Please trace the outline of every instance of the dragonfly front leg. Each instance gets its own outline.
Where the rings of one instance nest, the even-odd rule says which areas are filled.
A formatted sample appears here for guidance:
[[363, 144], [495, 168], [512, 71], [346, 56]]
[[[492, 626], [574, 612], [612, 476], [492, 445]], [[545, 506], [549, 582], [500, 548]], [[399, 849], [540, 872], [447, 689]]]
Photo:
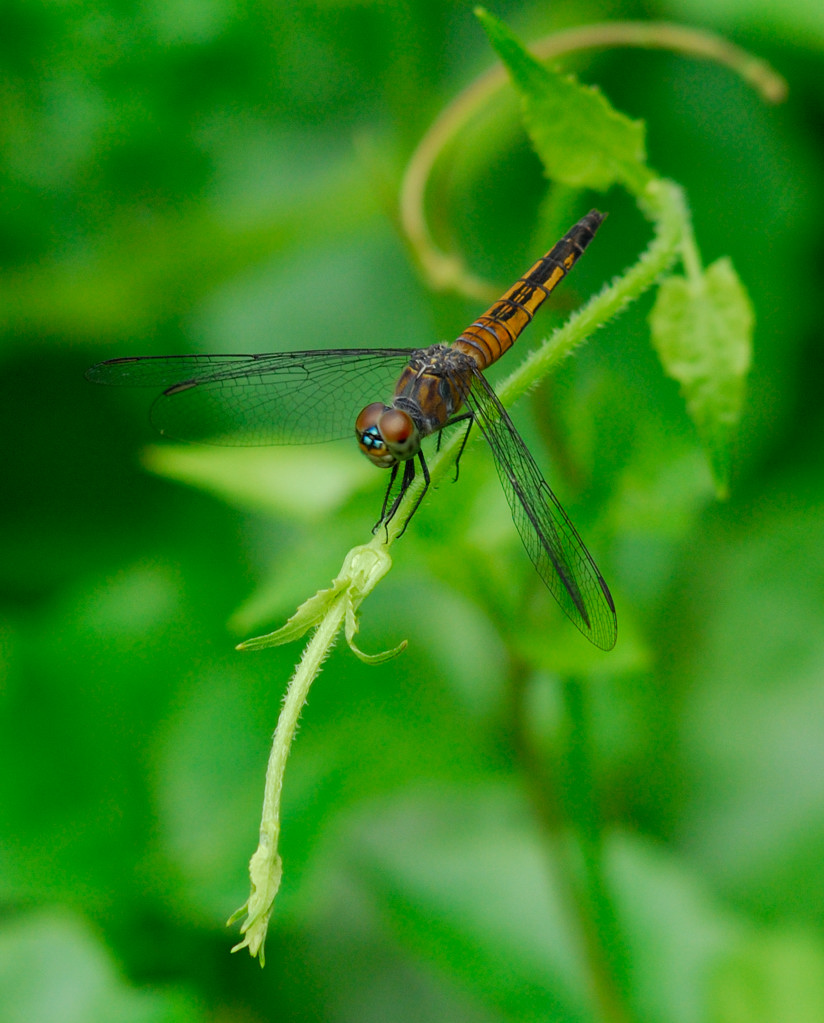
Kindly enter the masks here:
[[[392, 475], [384, 499], [381, 516], [373, 529], [374, 533], [382, 524], [385, 528], [398, 511], [403, 499], [413, 482], [416, 474], [414, 459], [409, 459], [404, 464], [404, 469], [400, 487], [396, 496], [392, 499], [392, 494], [396, 483], [399, 465], [393, 466]], [[430, 484], [430, 474], [422, 452], [418, 452], [417, 457], [421, 468], [424, 484], [398, 535], [402, 536], [420, 504]]]
[[396, 484], [400, 463], [396, 463], [392, 468], [389, 483], [385, 492], [380, 517], [373, 527], [371, 532], [375, 535], [382, 525], [385, 530], [385, 538], [388, 543], [388, 524], [394, 516], [400, 501], [409, 484], [407, 480], [409, 463], [404, 463], [404, 472], [397, 496], [393, 498], [393, 494]]
[[[430, 485], [430, 475], [422, 450], [417, 455], [424, 481], [424, 484], [412, 508], [407, 516], [399, 533], [398, 538], [402, 536], [421, 503]], [[390, 517], [394, 515], [398, 508], [402, 499], [415, 477], [414, 459], [410, 459], [406, 462], [401, 490], [393, 506]]]
[[380, 517], [372, 529], [374, 535], [382, 525], [385, 529], [388, 542], [388, 525], [395, 515], [405, 494], [415, 477], [414, 460], [409, 460], [403, 463], [404, 469], [397, 495], [393, 496], [396, 486], [400, 463], [396, 463], [392, 468], [390, 479], [385, 494]]
[[[372, 530], [373, 534], [376, 533], [379, 527], [390, 520], [394, 511], [387, 516], [387, 509], [389, 506], [392, 493], [398, 473], [399, 463], [396, 463], [392, 468], [389, 483], [386, 490], [382, 506], [381, 514], [378, 520], [375, 524]], [[406, 487], [402, 484], [401, 495]], [[394, 508], [397, 502], [391, 506]]]

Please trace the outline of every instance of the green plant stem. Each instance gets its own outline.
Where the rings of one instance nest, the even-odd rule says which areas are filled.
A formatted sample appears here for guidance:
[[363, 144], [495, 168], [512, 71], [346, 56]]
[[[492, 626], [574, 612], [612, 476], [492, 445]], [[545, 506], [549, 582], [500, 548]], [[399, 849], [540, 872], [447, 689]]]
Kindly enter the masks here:
[[[532, 739], [526, 700], [529, 675], [527, 665], [516, 661], [509, 670], [508, 705], [511, 740], [535, 817], [544, 836], [544, 846], [551, 876], [562, 903], [571, 935], [578, 943], [598, 1018], [604, 1023], [631, 1023], [632, 1017], [626, 998], [626, 970], [620, 936], [603, 874], [599, 824], [593, 796], [582, 703], [576, 707], [564, 687], [569, 756], [562, 757], [562, 766], [554, 776], [547, 758], [539, 753]], [[574, 814], [565, 812], [570, 800], [561, 800], [561, 794], [564, 790], [581, 801]]]
[[281, 795], [286, 764], [300, 715], [311, 687], [343, 624], [347, 608], [346, 592], [342, 592], [331, 604], [306, 647], [288, 687], [275, 732], [267, 768], [258, 846], [250, 862], [251, 893], [247, 903], [230, 918], [229, 925], [246, 912], [246, 918], [240, 930], [244, 937], [231, 951], [248, 947], [251, 955], [258, 955], [262, 967], [265, 963], [264, 943], [269, 920], [282, 875], [282, 866], [278, 850]]
[[564, 801], [565, 816], [576, 839], [581, 858], [582, 880], [577, 892], [590, 941], [597, 941], [599, 958], [615, 994], [614, 1000], [625, 1006], [629, 975], [626, 946], [618, 922], [604, 868], [603, 823], [597, 803], [593, 773], [589, 715], [586, 685], [576, 678], [567, 678], [561, 684], [567, 731], [561, 774], [561, 784], [566, 797]]
[[702, 286], [704, 272], [701, 257], [692, 227], [691, 217], [686, 216], [680, 247], [680, 257], [687, 280], [694, 286]]

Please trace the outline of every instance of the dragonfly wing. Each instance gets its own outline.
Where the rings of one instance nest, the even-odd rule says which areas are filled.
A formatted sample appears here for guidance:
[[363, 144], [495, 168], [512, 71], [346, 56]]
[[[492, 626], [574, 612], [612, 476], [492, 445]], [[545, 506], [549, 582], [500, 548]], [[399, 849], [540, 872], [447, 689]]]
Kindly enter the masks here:
[[614, 645], [618, 634], [614, 602], [608, 588], [586, 547], [544, 478], [528, 449], [490, 385], [479, 370], [473, 370], [471, 383], [464, 398], [493, 452], [497, 470], [517, 528], [525, 547], [539, 574], [565, 613], [582, 633], [599, 648], [609, 651]]
[[314, 443], [353, 435], [355, 418], [365, 405], [375, 400], [390, 400], [395, 382], [411, 354], [411, 349], [352, 349], [248, 355], [214, 355], [122, 358], [100, 363], [86, 373], [88, 379], [97, 383], [163, 389], [152, 405], [151, 420], [161, 434], [174, 439], [237, 446]]

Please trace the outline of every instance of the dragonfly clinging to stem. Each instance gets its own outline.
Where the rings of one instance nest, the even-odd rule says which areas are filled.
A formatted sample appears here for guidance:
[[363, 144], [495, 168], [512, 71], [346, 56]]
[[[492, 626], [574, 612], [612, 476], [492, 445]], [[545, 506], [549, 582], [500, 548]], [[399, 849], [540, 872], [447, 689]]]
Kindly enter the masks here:
[[[568, 617], [589, 640], [605, 651], [614, 647], [617, 633], [615, 606], [606, 583], [483, 372], [512, 346], [543, 302], [577, 262], [605, 217], [593, 209], [572, 227], [562, 239], [451, 344], [438, 343], [426, 348], [348, 349], [264, 354], [124, 357], [92, 366], [86, 377], [97, 383], [152, 387], [162, 391], [152, 405], [151, 420], [163, 435], [176, 439], [241, 446], [314, 443], [350, 436], [353, 428], [361, 450], [375, 465], [392, 471], [378, 527], [394, 518], [419, 469], [424, 482], [403, 528], [417, 509], [429, 484], [429, 472], [421, 445], [423, 439], [461, 421], [468, 423], [460, 454], [472, 425], [476, 424], [489, 444], [518, 531], [535, 568]], [[392, 393], [388, 403], [374, 400], [376, 395]]]

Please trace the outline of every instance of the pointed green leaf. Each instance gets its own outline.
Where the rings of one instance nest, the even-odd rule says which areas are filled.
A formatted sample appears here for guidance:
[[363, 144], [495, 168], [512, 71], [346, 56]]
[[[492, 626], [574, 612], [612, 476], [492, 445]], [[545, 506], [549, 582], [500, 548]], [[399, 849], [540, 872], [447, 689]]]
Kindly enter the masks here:
[[334, 582], [332, 587], [319, 591], [304, 602], [283, 626], [273, 632], [247, 640], [237, 645], [236, 649], [241, 651], [260, 650], [270, 647], [282, 645], [300, 638], [308, 631], [320, 623], [334, 601], [347, 584], [339, 579]]
[[662, 283], [650, 319], [653, 340], [666, 373], [680, 382], [688, 408], [710, 460], [719, 496], [727, 496], [733, 435], [740, 418], [744, 397], [746, 376], [750, 366], [754, 315], [748, 296], [729, 260], [724, 258], [714, 263], [696, 280], [673, 276]]
[[299, 638], [312, 628], [320, 624], [336, 600], [342, 597], [345, 602], [345, 630], [347, 641], [353, 652], [366, 663], [376, 664], [399, 654], [407, 645], [405, 639], [397, 648], [374, 655], [366, 654], [355, 645], [354, 638], [359, 629], [358, 614], [360, 604], [391, 567], [391, 559], [385, 547], [373, 540], [372, 544], [356, 546], [348, 552], [340, 573], [330, 587], [319, 591], [302, 603], [284, 625], [273, 632], [247, 640], [237, 645], [236, 649], [243, 651], [258, 650], [287, 643]]
[[579, 84], [572, 76], [561, 75], [547, 69], [533, 58], [504, 24], [479, 7], [476, 12], [491, 42], [506, 66], [522, 99], [525, 125], [548, 176], [557, 182], [577, 188], [590, 188], [603, 191], [615, 183], [621, 183], [634, 194], [639, 195], [653, 176], [646, 166], [644, 125], [614, 110], [603, 95], [596, 89]]

